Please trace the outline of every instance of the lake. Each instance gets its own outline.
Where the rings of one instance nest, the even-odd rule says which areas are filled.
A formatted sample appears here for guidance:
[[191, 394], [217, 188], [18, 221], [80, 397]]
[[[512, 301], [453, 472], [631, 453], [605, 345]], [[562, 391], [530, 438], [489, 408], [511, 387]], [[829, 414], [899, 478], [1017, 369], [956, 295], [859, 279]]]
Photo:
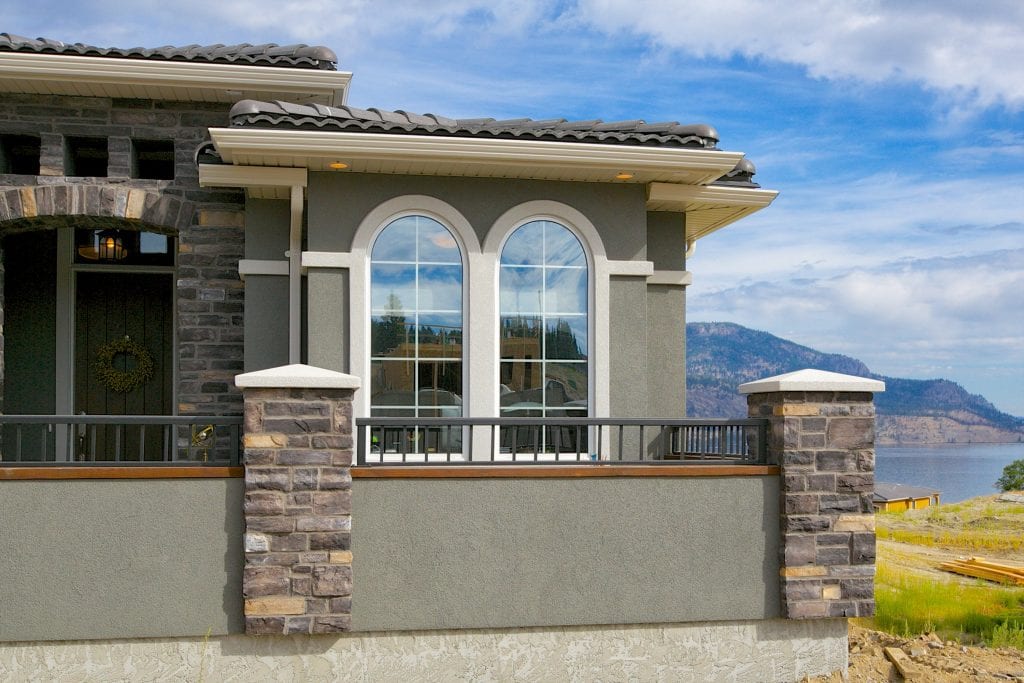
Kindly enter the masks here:
[[898, 447], [876, 446], [876, 480], [938, 489], [941, 493], [940, 503], [952, 503], [978, 496], [996, 493], [995, 482], [1001, 475], [1004, 467], [1016, 459], [1024, 459], [1024, 444], [975, 444]]

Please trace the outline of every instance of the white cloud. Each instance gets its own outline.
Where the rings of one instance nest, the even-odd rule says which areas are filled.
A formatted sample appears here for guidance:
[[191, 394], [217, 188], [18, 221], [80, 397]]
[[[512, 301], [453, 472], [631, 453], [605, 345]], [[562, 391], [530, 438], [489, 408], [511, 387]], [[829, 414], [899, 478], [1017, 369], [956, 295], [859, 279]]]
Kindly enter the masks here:
[[956, 100], [984, 105], [1000, 103], [1016, 108], [1024, 104], [1024, 64], [1020, 59], [1020, 46], [1024, 41], [1024, 4], [1012, 1], [977, 3], [923, 1], [888, 3], [877, 0], [823, 0], [799, 3], [746, 0], [720, 0], [714, 3], [680, 3], [673, 0], [580, 0], [578, 14], [609, 34], [627, 30], [645, 36], [657, 46], [681, 50], [699, 57], [728, 58], [735, 55], [804, 66], [812, 77], [880, 82], [892, 78], [916, 81], [950, 94]]

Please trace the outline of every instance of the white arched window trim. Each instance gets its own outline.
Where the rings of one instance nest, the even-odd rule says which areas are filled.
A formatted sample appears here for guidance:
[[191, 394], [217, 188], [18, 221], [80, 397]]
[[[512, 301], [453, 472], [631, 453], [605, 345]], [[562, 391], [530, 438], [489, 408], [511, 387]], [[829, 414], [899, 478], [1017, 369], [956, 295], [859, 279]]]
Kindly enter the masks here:
[[584, 214], [569, 205], [549, 200], [534, 200], [512, 207], [498, 218], [487, 233], [480, 258], [479, 280], [487, 280], [487, 291], [474, 288], [470, 303], [473, 315], [488, 321], [484, 333], [487, 338], [472, 348], [473, 382], [477, 389], [475, 403], [490, 416], [499, 415], [499, 392], [500, 350], [498, 305], [500, 256], [505, 243], [515, 230], [533, 220], [547, 220], [565, 226], [581, 241], [588, 263], [588, 311], [590, 346], [589, 356], [590, 414], [595, 417], [607, 417], [610, 411], [609, 320], [609, 267], [603, 243], [596, 228]]
[[392, 222], [403, 217], [417, 215], [429, 217], [444, 225], [454, 236], [460, 248], [463, 268], [463, 305], [464, 317], [463, 370], [463, 407], [472, 406], [478, 391], [474, 384], [470, 356], [475, 337], [470, 293], [473, 289], [474, 261], [480, 256], [480, 243], [468, 220], [454, 207], [434, 197], [423, 195], [403, 195], [383, 202], [366, 215], [357, 229], [352, 242], [350, 274], [351, 303], [350, 320], [350, 366], [352, 373], [363, 379], [363, 387], [356, 392], [353, 408], [356, 416], [368, 416], [370, 412], [370, 301], [370, 252], [379, 233]]

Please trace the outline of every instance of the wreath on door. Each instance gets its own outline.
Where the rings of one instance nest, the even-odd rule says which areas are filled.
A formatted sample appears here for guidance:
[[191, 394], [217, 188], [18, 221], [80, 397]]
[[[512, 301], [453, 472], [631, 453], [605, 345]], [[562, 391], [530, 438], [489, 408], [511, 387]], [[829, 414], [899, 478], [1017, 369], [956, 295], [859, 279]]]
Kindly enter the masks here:
[[[100, 346], [96, 353], [94, 368], [98, 381], [110, 391], [127, 393], [143, 385], [152, 377], [154, 369], [154, 361], [147, 349], [127, 336], [110, 341]], [[134, 361], [134, 367], [129, 370], [118, 370], [112, 363], [120, 353]]]

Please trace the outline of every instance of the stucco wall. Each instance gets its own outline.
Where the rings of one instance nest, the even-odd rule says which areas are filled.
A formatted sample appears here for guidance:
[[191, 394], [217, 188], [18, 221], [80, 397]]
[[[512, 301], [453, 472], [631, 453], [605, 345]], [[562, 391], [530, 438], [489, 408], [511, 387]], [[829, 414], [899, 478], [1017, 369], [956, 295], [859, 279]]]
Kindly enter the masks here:
[[728, 478], [641, 478], [418, 480], [356, 479], [352, 497], [353, 630], [524, 627], [529, 626], [683, 622], [773, 618], [780, 614], [778, 574], [778, 477], [732, 477]]
[[494, 222], [508, 209], [531, 200], [552, 200], [570, 205], [588, 217], [600, 234], [609, 259], [629, 260], [645, 258], [646, 195], [644, 186], [569, 182], [476, 178], [458, 178], [372, 174], [310, 173], [308, 193], [308, 250], [349, 252], [353, 235], [366, 214], [384, 201], [399, 196], [413, 194], [433, 196], [448, 203], [461, 212], [473, 227], [482, 242]]
[[118, 480], [0, 481], [0, 641], [96, 639], [216, 635], [242, 631], [241, 580], [243, 479], [202, 479], [198, 480]]

